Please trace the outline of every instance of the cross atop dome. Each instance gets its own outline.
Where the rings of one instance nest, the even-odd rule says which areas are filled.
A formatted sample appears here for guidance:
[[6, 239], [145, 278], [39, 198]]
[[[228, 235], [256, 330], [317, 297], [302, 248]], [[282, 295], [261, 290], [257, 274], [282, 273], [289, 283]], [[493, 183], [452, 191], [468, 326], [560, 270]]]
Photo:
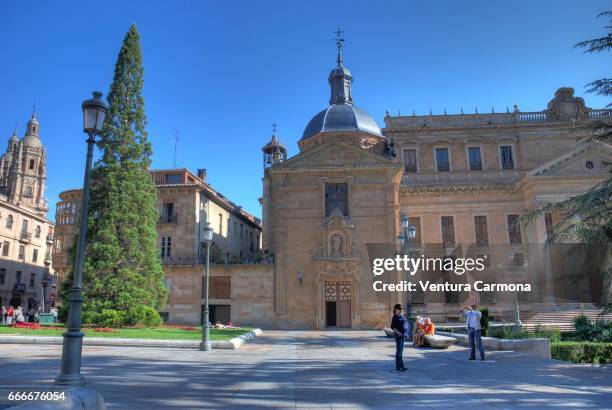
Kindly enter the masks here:
[[343, 36], [344, 32], [341, 28], [339, 28], [334, 32], [336, 35], [336, 46], [338, 50], [337, 64], [340, 66], [342, 65], [342, 48], [345, 40]]

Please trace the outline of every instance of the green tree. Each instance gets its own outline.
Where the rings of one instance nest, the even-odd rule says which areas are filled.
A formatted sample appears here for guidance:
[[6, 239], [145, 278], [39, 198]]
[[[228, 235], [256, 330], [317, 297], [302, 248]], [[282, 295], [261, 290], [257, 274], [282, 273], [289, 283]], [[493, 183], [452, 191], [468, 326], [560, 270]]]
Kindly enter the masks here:
[[[605, 287], [610, 285], [609, 281], [612, 275], [612, 258], [610, 250], [612, 246], [612, 180], [612, 176], [594, 186], [585, 193], [560, 202], [548, 204], [540, 208], [534, 209], [523, 216], [522, 220], [529, 223], [534, 221], [539, 216], [546, 213], [557, 213], [562, 216], [559, 222], [553, 227], [553, 231], [547, 240], [547, 245], [568, 241], [589, 244], [593, 253], [591, 261], [596, 261], [603, 276]], [[608, 119], [603, 119], [583, 127], [584, 132], [580, 142], [585, 143], [599, 143], [608, 144], [612, 143], [612, 121]], [[612, 48], [612, 11], [606, 11], [597, 16], [609, 19], [605, 28], [609, 31], [605, 36], [577, 43], [574, 47], [584, 49], [586, 53], [596, 53], [608, 51]], [[587, 93], [608, 97], [612, 96], [612, 79], [604, 78], [591, 82], [585, 86]], [[604, 302], [607, 306], [606, 310], [610, 309], [609, 295], [604, 292]], [[608, 172], [612, 174], [612, 164], [603, 162], [602, 166], [608, 167]], [[612, 102], [607, 107], [612, 107]]]
[[156, 209], [156, 195], [155, 188], [148, 170], [151, 162], [152, 148], [147, 138], [143, 95], [143, 72], [140, 37], [135, 25], [132, 25], [126, 35], [116, 63], [113, 81], [108, 97], [109, 112], [98, 145], [102, 152], [102, 158], [93, 165], [91, 199], [86, 246], [86, 256], [84, 276], [85, 310], [100, 312], [105, 308], [126, 311], [138, 304], [160, 309], [165, 303], [167, 294], [163, 281], [164, 275], [158, 253], [156, 227], [159, 215]]

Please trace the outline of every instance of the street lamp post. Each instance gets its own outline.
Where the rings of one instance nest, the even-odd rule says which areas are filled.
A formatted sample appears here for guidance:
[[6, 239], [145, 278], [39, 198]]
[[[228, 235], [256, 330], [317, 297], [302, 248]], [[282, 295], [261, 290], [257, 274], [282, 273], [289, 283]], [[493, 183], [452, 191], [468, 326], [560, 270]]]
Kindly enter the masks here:
[[85, 379], [80, 372], [82, 351], [83, 333], [81, 332], [83, 293], [82, 283], [85, 254], [85, 241], [87, 229], [87, 220], [89, 200], [90, 178], [95, 138], [101, 132], [108, 110], [106, 105], [101, 99], [102, 93], [93, 91], [93, 98], [83, 102], [82, 106], [84, 122], [84, 132], [88, 134], [87, 145], [87, 153], [83, 189], [83, 196], [81, 210], [76, 259], [72, 292], [67, 324], [67, 330], [63, 335], [63, 343], [61, 367], [61, 372], [55, 380], [55, 384], [78, 386], [85, 384]]
[[[397, 239], [400, 246], [401, 252], [405, 255], [410, 256], [410, 249], [412, 241], [415, 237], [416, 233], [416, 228], [409, 223], [408, 217], [402, 213], [400, 223], [401, 232]], [[414, 322], [414, 318], [412, 316], [412, 292], [408, 291], [407, 298], [406, 308], [407, 318], [410, 324], [410, 328], [411, 330]]]
[[211, 344], [209, 338], [210, 327], [209, 314], [209, 275], [210, 253], [210, 248], [213, 236], [213, 229], [208, 222], [204, 231], [204, 241], [206, 244], [206, 255], [205, 278], [205, 292], [204, 297], [205, 301], [203, 322], [202, 327], [202, 341], [200, 346], [200, 350], [205, 351], [211, 350]]

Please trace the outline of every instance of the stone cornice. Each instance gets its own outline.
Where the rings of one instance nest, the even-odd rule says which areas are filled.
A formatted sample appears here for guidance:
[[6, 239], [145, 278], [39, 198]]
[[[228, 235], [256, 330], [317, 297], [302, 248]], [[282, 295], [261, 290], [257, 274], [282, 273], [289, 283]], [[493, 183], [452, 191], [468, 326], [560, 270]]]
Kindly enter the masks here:
[[401, 171], [403, 167], [403, 164], [396, 162], [390, 162], [389, 164], [381, 165], [382, 164], [366, 165], [361, 164], [343, 165], [335, 165], [312, 167], [279, 168], [270, 168], [266, 169], [266, 173], [275, 175], [293, 173], [317, 174], [321, 172], [338, 172], [358, 170], [363, 171], [372, 171], [383, 170], [388, 172], [391, 171]]
[[55, 223], [44, 216], [39, 215], [24, 207], [11, 203], [4, 199], [0, 199], [0, 204], [3, 205], [17, 213], [20, 213], [26, 215], [31, 218], [40, 221], [38, 222], [46, 223], [52, 226], [55, 226]]
[[451, 193], [463, 193], [489, 191], [512, 191], [516, 189], [516, 184], [491, 184], [471, 185], [467, 185], [420, 185], [410, 186], [402, 185], [400, 188], [400, 197], [406, 196], [409, 194], [425, 194], [446, 192]]
[[398, 128], [383, 128], [383, 134], [386, 135], [389, 133], [422, 134], [427, 134], [433, 132], [471, 131], [476, 130], [495, 130], [502, 129], [513, 130], [525, 128], [547, 128], [560, 129], [579, 128], [584, 123], [528, 123], [519, 123], [515, 124], [483, 124], [475, 125], [453, 126], [430, 126]]

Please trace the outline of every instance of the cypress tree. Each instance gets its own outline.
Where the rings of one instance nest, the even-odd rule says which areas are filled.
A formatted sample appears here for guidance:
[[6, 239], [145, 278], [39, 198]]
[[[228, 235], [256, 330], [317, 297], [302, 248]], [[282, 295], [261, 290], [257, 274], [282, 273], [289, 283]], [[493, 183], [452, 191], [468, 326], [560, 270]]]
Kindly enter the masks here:
[[156, 227], [159, 216], [156, 207], [156, 192], [149, 170], [151, 162], [152, 148], [147, 138], [143, 95], [143, 72], [140, 37], [135, 25], [132, 25], [126, 35], [115, 67], [113, 82], [107, 97], [109, 110], [98, 145], [103, 154], [93, 168], [84, 277], [85, 306], [84, 315], [94, 315], [105, 309], [112, 309], [124, 312], [139, 306], [162, 307], [166, 300], [167, 294], [163, 281], [164, 275], [158, 253]]

